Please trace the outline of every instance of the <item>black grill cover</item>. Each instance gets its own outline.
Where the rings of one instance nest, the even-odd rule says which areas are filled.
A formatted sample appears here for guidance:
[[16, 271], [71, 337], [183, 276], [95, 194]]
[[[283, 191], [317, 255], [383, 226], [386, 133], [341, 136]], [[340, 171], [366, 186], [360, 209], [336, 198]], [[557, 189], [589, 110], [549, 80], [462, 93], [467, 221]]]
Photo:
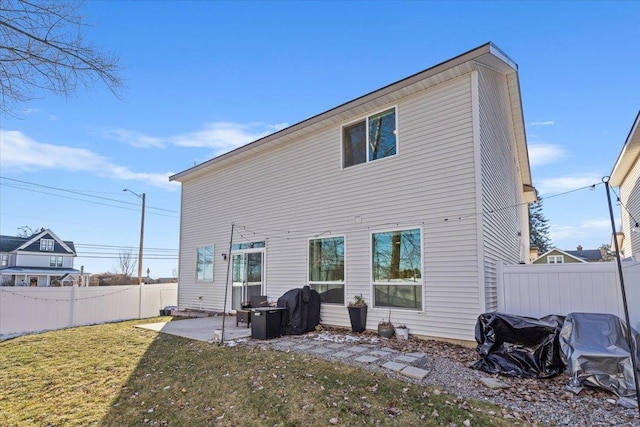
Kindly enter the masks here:
[[563, 362], [559, 336], [564, 320], [562, 316], [552, 315], [537, 319], [501, 313], [484, 313], [479, 316], [475, 330], [475, 338], [478, 343], [476, 350], [481, 358], [472, 367], [488, 373], [529, 378], [550, 378], [563, 372], [565, 366]]
[[283, 321], [283, 334], [288, 335], [300, 335], [304, 333], [314, 331], [316, 326], [320, 323], [320, 297], [317, 291], [313, 290], [307, 285], [302, 288], [292, 289], [288, 291], [278, 299], [277, 306], [287, 308]]

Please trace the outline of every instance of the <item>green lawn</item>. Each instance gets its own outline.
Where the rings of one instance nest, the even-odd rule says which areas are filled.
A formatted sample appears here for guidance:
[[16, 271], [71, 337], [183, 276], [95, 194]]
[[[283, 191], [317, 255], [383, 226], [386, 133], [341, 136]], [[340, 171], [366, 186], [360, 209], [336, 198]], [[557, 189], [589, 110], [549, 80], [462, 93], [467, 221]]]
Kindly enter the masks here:
[[[133, 327], [144, 320], [77, 328], [17, 338], [0, 343], [0, 426], [82, 426], [93, 425], [116, 426], [150, 425], [189, 426], [213, 425], [228, 426], [323, 426], [402, 425], [445, 426], [455, 423], [460, 426], [469, 418], [473, 427], [517, 425], [499, 417], [500, 409], [477, 402], [456, 400], [452, 395], [433, 395], [427, 387], [409, 384], [345, 364], [327, 362], [307, 355], [241, 347], [225, 347], [163, 334]], [[488, 415], [494, 410], [499, 416]]]

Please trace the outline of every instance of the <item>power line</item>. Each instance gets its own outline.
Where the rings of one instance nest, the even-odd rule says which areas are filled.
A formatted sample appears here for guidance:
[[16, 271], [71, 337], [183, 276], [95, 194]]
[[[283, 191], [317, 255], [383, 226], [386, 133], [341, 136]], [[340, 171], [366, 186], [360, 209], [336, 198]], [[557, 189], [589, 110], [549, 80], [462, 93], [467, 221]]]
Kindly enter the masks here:
[[[247, 241], [252, 240], [241, 233], [239, 229], [243, 230], [247, 233], [253, 234], [253, 237], [274, 238], [278, 237], [288, 239], [293, 238], [297, 235], [307, 235], [311, 234], [317, 237], [328, 233], [333, 234], [344, 233], [356, 229], [361, 229], [363, 226], [352, 226], [335, 230], [288, 230], [247, 226], [235, 224], [238, 234]], [[504, 210], [522, 206], [529, 205], [528, 201], [516, 204], [484, 210], [483, 211], [465, 215], [456, 215], [423, 221], [419, 221], [377, 223], [373, 225], [366, 226], [367, 229], [389, 226], [416, 226], [432, 224], [436, 224], [444, 222], [453, 223], [478, 216], [494, 214]], [[563, 192], [544, 197], [545, 200], [566, 195], [575, 192], [587, 189], [593, 190], [597, 186], [603, 184], [601, 181], [593, 184], [573, 189]]]
[[[44, 185], [36, 183], [0, 176], [0, 179], [10, 181], [42, 188], [74, 194], [92, 198], [114, 202], [127, 205], [138, 206], [136, 203], [119, 200], [79, 191]], [[83, 201], [91, 203], [102, 204], [107, 206], [118, 207], [124, 209], [129, 209], [123, 207], [106, 204], [65, 196], [39, 191], [22, 186], [3, 183], [5, 184], [0, 183], [0, 185], [4, 185], [10, 187], [30, 191], [39, 192], [43, 194], [48, 194], [70, 199]], [[178, 213], [177, 211], [168, 209], [150, 206], [146, 206], [147, 209], [172, 213]]]
[[[98, 244], [78, 243], [73, 242], [76, 247], [81, 246], [81, 247], [102, 248], [112, 248], [133, 249], [137, 249], [137, 246], [119, 245], [106, 245]], [[170, 248], [159, 248], [145, 247], [145, 249], [157, 250], [164, 251], [178, 251], [178, 249]]]

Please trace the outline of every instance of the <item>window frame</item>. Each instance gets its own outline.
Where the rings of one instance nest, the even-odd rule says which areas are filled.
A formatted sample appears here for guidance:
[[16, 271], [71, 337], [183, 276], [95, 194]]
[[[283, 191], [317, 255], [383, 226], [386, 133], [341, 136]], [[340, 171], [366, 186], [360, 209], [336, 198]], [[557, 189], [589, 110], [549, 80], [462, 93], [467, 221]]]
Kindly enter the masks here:
[[[399, 153], [399, 146], [398, 117], [398, 105], [394, 104], [385, 108], [380, 109], [364, 116], [344, 124], [340, 128], [340, 142], [341, 168], [346, 169], [363, 164], [372, 163], [383, 160], [396, 157]], [[370, 124], [370, 118], [377, 116], [390, 110], [394, 110], [394, 124], [395, 146], [395, 153], [391, 155], [375, 159], [370, 160], [369, 128]], [[360, 123], [364, 123], [365, 131], [365, 152], [364, 154], [365, 160], [362, 162], [349, 165], [345, 165], [345, 129], [355, 126]]]
[[[321, 304], [326, 304], [334, 306], [346, 306], [347, 303], [346, 298], [346, 288], [347, 276], [346, 278], [347, 270], [346, 266], [347, 254], [347, 237], [343, 234], [338, 234], [336, 235], [324, 235], [320, 237], [315, 237], [307, 239], [306, 263], [307, 275], [307, 283], [311, 289], [315, 289], [313, 285], [342, 285], [342, 289], [343, 291], [342, 296], [343, 302], [326, 302], [322, 301]], [[312, 281], [310, 271], [311, 256], [310, 252], [311, 248], [311, 242], [321, 240], [335, 239], [337, 238], [342, 238], [343, 254], [343, 279], [341, 282], [335, 281]]]
[[2, 254], [0, 257], [0, 266], [3, 267], [7, 267], [9, 264], [9, 254]]
[[[370, 292], [373, 308], [384, 309], [401, 310], [413, 312], [420, 312], [424, 311], [425, 299], [424, 291], [425, 293], [424, 250], [424, 232], [423, 227], [408, 226], [389, 229], [371, 230], [369, 238], [369, 256]], [[420, 278], [414, 282], [407, 281], [399, 282], [376, 282], [374, 279], [374, 235], [384, 233], [403, 232], [401, 231], [418, 230], [420, 238]], [[378, 305], [376, 299], [376, 294], [375, 292], [376, 286], [420, 286], [420, 306], [415, 308], [407, 307], [394, 307], [383, 305]]]
[[55, 240], [53, 239], [49, 239], [41, 238], [40, 241], [40, 251], [53, 252], [55, 249]]
[[[215, 252], [215, 244], [204, 244], [196, 247], [195, 272], [195, 282], [207, 282], [212, 283], [214, 282]], [[210, 268], [211, 274], [211, 278], [208, 278], [206, 274], [206, 259], [203, 258], [202, 278], [200, 275], [198, 268], [200, 261], [200, 250], [206, 251], [206, 247], [207, 248], [211, 247], [211, 264]], [[202, 257], [206, 256], [205, 252]]]
[[50, 262], [49, 266], [53, 268], [59, 268], [63, 267], [63, 265], [64, 261], [63, 256], [57, 255], [51, 255], [50, 258]]
[[[563, 264], [565, 263], [563, 255], [548, 255], [547, 258], [547, 264]], [[552, 258], [555, 261], [551, 262]], [[560, 262], [556, 261], [559, 260], [560, 260]]]

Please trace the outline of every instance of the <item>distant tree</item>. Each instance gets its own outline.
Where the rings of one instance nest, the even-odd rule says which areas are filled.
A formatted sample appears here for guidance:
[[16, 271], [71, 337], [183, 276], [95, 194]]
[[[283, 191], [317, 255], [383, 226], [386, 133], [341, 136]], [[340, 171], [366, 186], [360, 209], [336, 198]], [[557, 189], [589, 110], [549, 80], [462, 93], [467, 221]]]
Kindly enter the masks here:
[[552, 243], [549, 234], [549, 227], [548, 220], [543, 213], [543, 201], [536, 189], [537, 202], [529, 205], [529, 219], [530, 241], [530, 245], [538, 248], [540, 253], [544, 253], [552, 248]]
[[118, 267], [116, 274], [119, 274], [128, 278], [131, 278], [135, 269], [137, 264], [135, 260], [132, 256], [131, 251], [123, 251], [125, 250], [119, 252], [118, 259], [119, 262]]
[[116, 96], [123, 85], [119, 72], [119, 62], [117, 58], [100, 51], [83, 39], [83, 31], [86, 27], [80, 12], [81, 2], [70, 0], [0, 0], [0, 112], [13, 114], [19, 105], [38, 97], [38, 92], [48, 92], [68, 96], [74, 92], [79, 84], [89, 88], [95, 80], [102, 81]]
[[28, 226], [20, 226], [22, 227], [17, 227], [18, 230], [17, 237], [30, 237], [37, 233], [45, 229], [43, 228], [32, 228]]
[[611, 250], [611, 246], [609, 244], [605, 244], [603, 243], [599, 248], [602, 257], [602, 261], [611, 261], [615, 260], [615, 253]]

